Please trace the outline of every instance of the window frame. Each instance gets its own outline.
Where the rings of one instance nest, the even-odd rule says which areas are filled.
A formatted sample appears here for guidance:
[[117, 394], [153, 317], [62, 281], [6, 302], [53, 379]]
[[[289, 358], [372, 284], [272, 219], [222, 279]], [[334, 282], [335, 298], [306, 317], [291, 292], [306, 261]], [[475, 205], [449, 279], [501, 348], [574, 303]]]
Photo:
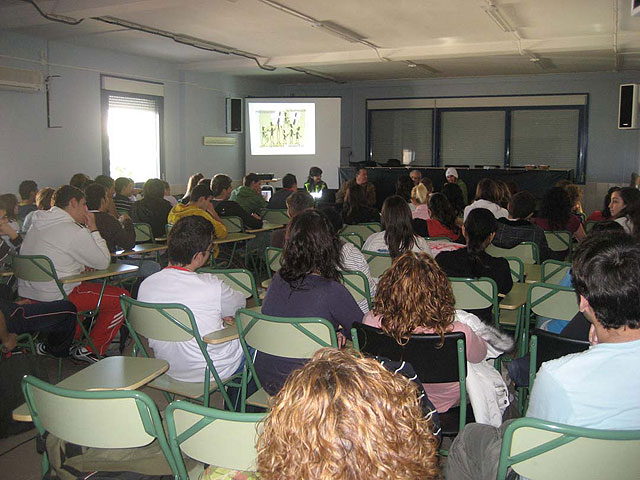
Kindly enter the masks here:
[[159, 170], [161, 179], [166, 179], [165, 151], [164, 138], [164, 97], [160, 96], [105, 89], [101, 88], [102, 138], [102, 171], [104, 175], [110, 175], [110, 159], [109, 152], [108, 121], [109, 95], [116, 95], [126, 97], [151, 100], [155, 102], [158, 115], [159, 143]]
[[[578, 135], [577, 156], [574, 169], [574, 178], [576, 183], [584, 184], [586, 180], [588, 136], [588, 117], [589, 93], [567, 93], [563, 94], [516, 95], [498, 96], [506, 98], [511, 97], [546, 97], [574, 95], [585, 95], [585, 104], [551, 105], [459, 107], [438, 107], [436, 103], [433, 107], [413, 108], [370, 108], [367, 102], [380, 100], [401, 101], [405, 100], [409, 101], [432, 100], [458, 98], [462, 99], [467, 98], [471, 99], [479, 97], [425, 97], [406, 99], [408, 98], [371, 98], [365, 100], [366, 117], [366, 142], [367, 160], [373, 161], [373, 156], [371, 136], [372, 124], [372, 112], [382, 110], [426, 110], [431, 109], [433, 113], [432, 130], [432, 152], [431, 165], [424, 166], [442, 167], [442, 136], [441, 138], [442, 128], [441, 118], [442, 112], [489, 111], [503, 111], [505, 115], [505, 141], [502, 167], [506, 169], [511, 168], [511, 124], [512, 112], [523, 110], [578, 110]], [[514, 168], [523, 168], [519, 166]]]

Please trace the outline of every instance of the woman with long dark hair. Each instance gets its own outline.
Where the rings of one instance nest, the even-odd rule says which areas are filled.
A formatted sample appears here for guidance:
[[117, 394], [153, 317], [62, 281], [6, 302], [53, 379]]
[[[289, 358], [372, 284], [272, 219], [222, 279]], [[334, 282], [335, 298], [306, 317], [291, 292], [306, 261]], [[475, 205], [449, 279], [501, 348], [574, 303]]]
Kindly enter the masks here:
[[572, 214], [569, 195], [564, 187], [553, 187], [547, 192], [543, 198], [539, 216], [532, 219], [532, 223], [536, 224], [546, 231], [554, 231], [565, 230], [571, 232], [576, 240], [581, 241], [585, 236], [585, 231], [578, 216]]
[[193, 189], [204, 177], [203, 173], [198, 172], [190, 176], [188, 180], [186, 190], [184, 195], [180, 201], [184, 204], [188, 204], [190, 200], [190, 196]]
[[621, 187], [615, 186], [610, 188], [604, 198], [604, 202], [602, 210], [597, 210], [590, 214], [586, 221], [598, 221], [609, 220], [612, 216], [610, 208], [611, 199], [613, 193], [619, 191]]
[[446, 197], [441, 193], [437, 193], [432, 195], [429, 201], [429, 207], [431, 214], [431, 218], [426, 221], [428, 237], [447, 237], [454, 241], [460, 240], [460, 229], [456, 223], [456, 215], [454, 210]]
[[342, 212], [343, 223], [352, 225], [360, 223], [376, 222], [380, 222], [380, 215], [376, 209], [369, 207], [367, 201], [366, 190], [360, 185], [353, 181], [348, 187], [345, 194]]
[[[363, 314], [355, 300], [341, 283], [340, 265], [341, 243], [328, 218], [317, 210], [309, 209], [294, 217], [288, 224], [282, 256], [282, 267], [274, 277], [266, 293], [262, 308], [264, 314], [283, 317], [318, 317], [326, 319], [345, 337], [350, 337], [351, 324], [362, 321]], [[266, 391], [272, 395], [278, 392], [290, 372], [305, 363], [301, 360], [274, 356], [258, 351], [255, 362], [258, 377]]]
[[624, 187], [612, 193], [611, 200], [609, 207], [612, 215], [616, 222], [622, 225], [626, 233], [632, 234], [637, 237], [640, 236], [640, 191], [633, 187]]
[[[507, 294], [511, 289], [513, 285], [509, 264], [506, 259], [494, 257], [486, 253], [486, 249], [493, 239], [497, 228], [497, 222], [492, 212], [483, 208], [477, 208], [470, 212], [464, 224], [462, 231], [467, 247], [458, 250], [442, 252], [436, 257], [437, 262], [449, 277], [475, 278], [486, 277], [492, 278], [497, 283], [498, 293]], [[470, 311], [488, 323], [492, 323], [492, 309], [490, 308]]]
[[459, 218], [463, 216], [465, 205], [464, 199], [462, 191], [458, 185], [454, 183], [446, 183], [443, 187], [441, 193], [446, 196], [454, 211], [457, 218]]
[[495, 181], [489, 178], [484, 178], [479, 181], [476, 188], [475, 199], [471, 204], [464, 208], [464, 219], [465, 221], [470, 212], [477, 208], [483, 208], [492, 212], [496, 218], [508, 217], [508, 211], [500, 205], [504, 195], [504, 193], [500, 185]]
[[418, 251], [422, 251], [432, 255], [431, 250], [426, 240], [419, 236], [415, 235], [412, 222], [412, 216], [408, 205], [402, 197], [395, 195], [387, 198], [383, 204], [382, 211], [382, 220], [381, 220], [383, 231], [375, 233], [368, 237], [363, 246], [363, 250], [390, 254], [392, 258], [396, 258], [407, 250]]

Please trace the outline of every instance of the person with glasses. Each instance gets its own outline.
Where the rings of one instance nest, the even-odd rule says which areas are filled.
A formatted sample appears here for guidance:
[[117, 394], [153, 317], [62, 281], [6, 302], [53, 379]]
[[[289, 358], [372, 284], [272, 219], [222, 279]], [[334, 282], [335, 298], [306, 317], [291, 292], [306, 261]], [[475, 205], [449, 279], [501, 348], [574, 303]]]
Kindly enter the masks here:
[[[197, 269], [208, 264], [213, 248], [214, 229], [212, 223], [200, 216], [190, 215], [180, 219], [173, 225], [168, 237], [168, 255], [169, 265], [161, 271], [146, 278], [141, 284], [138, 295], [138, 300], [151, 303], [179, 303], [188, 307], [192, 312], [201, 335], [222, 329], [234, 321], [235, 312], [246, 305], [242, 294], [230, 288], [221, 278], [209, 273], [196, 273]], [[166, 360], [169, 364], [168, 376], [180, 381], [199, 382], [203, 380], [206, 363], [195, 339], [184, 342], [168, 342], [156, 340], [149, 340], [149, 345], [154, 351], [155, 357]], [[207, 346], [208, 352], [220, 377], [225, 379], [238, 371], [242, 364], [243, 353], [238, 339], [220, 344]]]

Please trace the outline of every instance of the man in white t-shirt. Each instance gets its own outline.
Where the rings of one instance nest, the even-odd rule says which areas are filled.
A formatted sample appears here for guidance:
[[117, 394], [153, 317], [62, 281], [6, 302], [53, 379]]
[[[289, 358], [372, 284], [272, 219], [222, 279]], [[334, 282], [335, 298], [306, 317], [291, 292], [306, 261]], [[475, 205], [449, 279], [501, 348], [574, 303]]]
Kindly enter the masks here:
[[[535, 379], [526, 416], [568, 425], [600, 429], [629, 430], [640, 430], [640, 377], [635, 369], [640, 362], [640, 310], [637, 305], [640, 294], [640, 243], [632, 236], [621, 233], [601, 233], [585, 239], [575, 251], [572, 267], [573, 284], [579, 297], [580, 310], [591, 324], [589, 335], [591, 346], [587, 351], [569, 355], [543, 363]], [[460, 433], [452, 445], [446, 466], [445, 477], [463, 480], [495, 479], [505, 424], [499, 429], [487, 425], [469, 424]]]
[[[169, 266], [145, 279], [140, 286], [138, 299], [145, 302], [156, 303], [179, 303], [185, 305], [192, 311], [201, 335], [223, 329], [228, 322], [232, 322], [236, 311], [245, 306], [245, 300], [242, 294], [232, 289], [219, 278], [212, 274], [196, 273], [197, 269], [207, 264], [212, 250], [213, 225], [203, 217], [193, 215], [181, 218], [173, 225], [168, 238], [168, 252]], [[203, 382], [206, 363], [195, 339], [184, 342], [172, 342], [149, 340], [149, 344], [157, 358], [165, 359], [169, 364], [168, 375], [177, 380], [189, 382]], [[219, 345], [208, 345], [207, 350], [221, 379], [225, 379], [235, 373], [242, 366], [243, 354], [239, 340], [233, 340]]]

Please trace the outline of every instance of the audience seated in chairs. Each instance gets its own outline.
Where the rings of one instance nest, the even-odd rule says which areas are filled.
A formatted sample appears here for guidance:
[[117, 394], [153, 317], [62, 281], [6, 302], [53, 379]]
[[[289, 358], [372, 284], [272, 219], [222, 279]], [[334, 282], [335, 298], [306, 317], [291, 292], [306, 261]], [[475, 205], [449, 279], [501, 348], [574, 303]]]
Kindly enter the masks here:
[[[512, 288], [513, 282], [509, 265], [506, 259], [493, 257], [485, 252], [486, 248], [492, 241], [495, 235], [497, 224], [492, 212], [483, 208], [476, 208], [469, 213], [462, 229], [463, 235], [467, 243], [467, 247], [458, 250], [442, 252], [436, 257], [438, 263], [449, 277], [473, 278], [488, 277], [496, 281], [499, 294], [507, 294]], [[490, 306], [486, 309], [474, 310], [470, 313], [473, 313], [489, 324], [493, 324], [493, 314]]]
[[266, 208], [268, 203], [261, 194], [261, 185], [262, 183], [257, 174], [253, 173], [248, 173], [243, 180], [243, 184], [235, 189], [230, 196], [230, 200], [237, 202], [248, 214], [255, 214], [260, 215], [262, 209]]
[[[544, 363], [537, 374], [533, 387], [526, 416], [574, 426], [601, 429], [640, 430], [640, 377], [628, 366], [640, 363], [640, 313], [637, 300], [640, 296], [640, 243], [634, 238], [621, 232], [588, 237], [575, 251], [572, 272], [581, 310], [591, 324], [589, 338], [591, 345], [589, 350]], [[478, 424], [467, 425], [452, 444], [446, 466], [445, 477], [463, 480], [495, 479], [505, 423], [499, 428]]]
[[571, 210], [571, 203], [567, 191], [562, 187], [553, 187], [547, 192], [543, 198], [541, 208], [538, 216], [533, 218], [532, 222], [547, 231], [556, 231], [565, 230], [570, 232], [577, 241], [583, 240], [585, 236], [585, 232], [579, 217], [573, 214]]
[[25, 180], [20, 183], [19, 187], [20, 201], [18, 204], [18, 210], [17, 215], [19, 219], [23, 221], [28, 213], [37, 210], [36, 199], [38, 191], [38, 186], [36, 182], [32, 180]]
[[[325, 215], [315, 209], [309, 209], [292, 218], [287, 227], [286, 240], [282, 255], [282, 266], [269, 285], [262, 307], [262, 313], [273, 316], [286, 317], [321, 317], [330, 322], [342, 336], [350, 338], [350, 330], [353, 323], [362, 321], [363, 313], [348, 290], [339, 282], [340, 278], [339, 266], [340, 262], [341, 243], [330, 222]], [[256, 372], [267, 394], [273, 395], [279, 391], [289, 373], [302, 365], [303, 361], [270, 355], [263, 352], [258, 352], [255, 361]]]
[[210, 186], [212, 193], [212, 198], [211, 203], [220, 217], [236, 216], [242, 219], [243, 224], [245, 229], [257, 229], [262, 228], [263, 224], [262, 220], [259, 215], [255, 213], [251, 214], [247, 213], [237, 202], [229, 200], [231, 194], [233, 190], [232, 185], [232, 179], [228, 176], [224, 174], [217, 174], [211, 179]]
[[166, 233], [166, 227], [168, 215], [172, 208], [171, 204], [164, 199], [164, 185], [160, 179], [150, 179], [145, 182], [142, 192], [143, 198], [133, 203], [131, 211], [131, 218], [136, 223], [145, 223], [150, 224], [154, 237], [163, 237]]
[[410, 210], [404, 199], [395, 195], [386, 199], [383, 204], [382, 210], [381, 223], [383, 230], [379, 232], [374, 233], [368, 237], [363, 246], [363, 250], [371, 251], [381, 253], [388, 253], [393, 258], [397, 257], [408, 250], [425, 252], [432, 255], [431, 250], [426, 240], [422, 237], [415, 235], [412, 223], [412, 219]]
[[414, 218], [413, 222], [414, 230], [420, 235], [427, 237], [447, 237], [453, 241], [457, 241], [461, 239], [461, 233], [457, 223], [455, 212], [448, 200], [446, 196], [441, 193], [434, 193], [428, 201], [431, 217], [426, 220]]
[[[288, 218], [293, 218], [297, 215], [310, 208], [313, 208], [315, 202], [311, 194], [305, 191], [298, 191], [287, 197], [286, 202], [287, 212]], [[286, 228], [282, 228], [272, 232], [270, 239], [270, 246], [278, 248], [283, 248], [285, 243]]]
[[380, 214], [376, 209], [370, 206], [366, 196], [366, 189], [354, 181], [346, 189], [342, 206], [342, 214], [343, 222], [350, 225], [362, 223], [376, 222], [380, 222]]
[[429, 479], [439, 478], [439, 467], [436, 455], [438, 442], [433, 433], [431, 421], [425, 418], [418, 399], [418, 391], [414, 384], [401, 375], [390, 372], [373, 359], [360, 358], [334, 349], [320, 349], [304, 367], [292, 373], [279, 394], [275, 397], [273, 406], [264, 423], [264, 429], [258, 441], [258, 474], [262, 480], [299, 479], [370, 479], [374, 480]]
[[475, 199], [471, 204], [464, 208], [464, 220], [466, 220], [470, 212], [478, 208], [483, 208], [489, 210], [496, 218], [507, 217], [509, 212], [504, 208], [499, 205], [503, 197], [503, 192], [497, 182], [489, 178], [485, 178], [480, 180], [476, 188]]
[[[98, 269], [105, 269], [110, 265], [111, 257], [107, 245], [97, 228], [94, 214], [87, 211], [85, 195], [82, 191], [68, 184], [57, 189], [53, 197], [54, 206], [50, 210], [34, 212], [32, 220], [32, 225], [21, 246], [21, 255], [44, 255], [52, 261], [59, 277], [81, 274], [88, 267]], [[90, 336], [100, 355], [104, 354], [109, 344], [117, 333], [123, 321], [123, 317], [118, 298], [121, 294], [129, 295], [125, 289], [106, 285], [100, 306], [99, 313], [91, 330]], [[84, 282], [82, 283], [65, 283], [63, 287], [69, 298], [79, 310], [90, 310], [96, 308], [102, 286], [98, 283]], [[55, 282], [30, 282], [19, 280], [19, 296], [39, 301], [47, 301], [62, 300], [62, 295]], [[80, 346], [73, 354], [75, 358], [91, 361], [97, 360], [90, 351]], [[78, 326], [76, 337], [81, 333]]]
[[618, 191], [614, 191], [611, 196], [610, 209], [611, 214], [615, 221], [622, 225], [626, 233], [639, 237], [640, 235], [640, 191], [632, 187], [623, 187]]
[[286, 199], [293, 193], [297, 191], [297, 180], [294, 174], [288, 173], [282, 179], [282, 184], [283, 188], [277, 191], [270, 199], [266, 208], [269, 209], [277, 209], [281, 210], [286, 208]]
[[[245, 306], [245, 299], [241, 293], [232, 289], [217, 276], [207, 273], [196, 273], [197, 269], [207, 265], [212, 249], [213, 225], [201, 216], [192, 215], [183, 217], [174, 224], [168, 236], [168, 250], [169, 266], [144, 280], [139, 289], [138, 300], [150, 303], [179, 303], [185, 305], [192, 311], [199, 330], [202, 335], [224, 328], [228, 323], [232, 323], [237, 310]], [[166, 359], [170, 366], [168, 374], [176, 380], [188, 382], [201, 382], [207, 365], [196, 342], [193, 338], [186, 342], [167, 342], [156, 340], [149, 340], [149, 344], [157, 358]], [[243, 354], [238, 339], [216, 345], [208, 345], [207, 349], [220, 378], [226, 378], [237, 372], [242, 364]]]
[[604, 202], [602, 210], [597, 210], [591, 213], [587, 218], [587, 222], [592, 221], [598, 221], [609, 220], [612, 216], [610, 208], [611, 199], [613, 192], [619, 191], [621, 187], [615, 186], [610, 188], [604, 198]]
[[38, 192], [36, 196], [36, 202], [37, 210], [28, 213], [24, 219], [22, 226], [22, 232], [28, 232], [31, 224], [31, 219], [35, 211], [40, 210], [49, 210], [52, 205], [52, 198], [55, 191], [52, 187], [45, 187]]
[[[485, 325], [473, 315], [460, 310], [455, 310], [455, 301], [449, 281], [434, 259], [425, 253], [406, 252], [396, 260], [391, 268], [380, 278], [374, 308], [364, 317], [364, 323], [381, 329], [400, 344], [404, 343], [413, 333], [422, 334], [438, 334], [442, 336], [448, 332], [464, 332], [466, 339], [466, 359], [471, 364], [482, 364], [488, 356], [488, 345], [495, 356], [497, 352], [509, 351], [513, 346], [513, 341], [493, 328]], [[424, 384], [424, 388], [440, 414], [444, 413], [460, 402], [460, 393], [457, 382], [443, 384]], [[499, 419], [507, 404], [500, 405], [497, 399], [502, 398], [508, 399], [506, 389], [497, 371], [493, 370], [493, 366], [487, 364], [501, 388], [494, 396], [496, 400], [495, 405], [487, 405], [487, 409], [492, 409]]]

